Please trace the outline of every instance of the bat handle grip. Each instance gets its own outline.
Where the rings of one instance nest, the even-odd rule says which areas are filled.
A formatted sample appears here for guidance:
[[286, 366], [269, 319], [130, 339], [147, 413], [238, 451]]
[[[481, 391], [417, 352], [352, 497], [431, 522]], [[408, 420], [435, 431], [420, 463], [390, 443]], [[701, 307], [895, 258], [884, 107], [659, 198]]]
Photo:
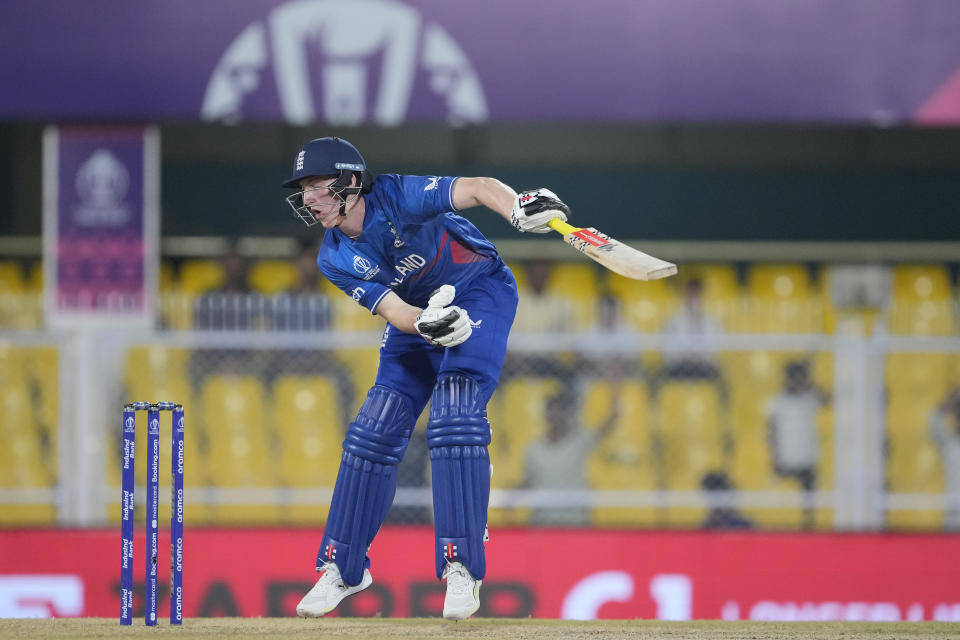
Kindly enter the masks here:
[[555, 231], [563, 235], [581, 230], [578, 228], [573, 226], [558, 218], [549, 219], [548, 225]]

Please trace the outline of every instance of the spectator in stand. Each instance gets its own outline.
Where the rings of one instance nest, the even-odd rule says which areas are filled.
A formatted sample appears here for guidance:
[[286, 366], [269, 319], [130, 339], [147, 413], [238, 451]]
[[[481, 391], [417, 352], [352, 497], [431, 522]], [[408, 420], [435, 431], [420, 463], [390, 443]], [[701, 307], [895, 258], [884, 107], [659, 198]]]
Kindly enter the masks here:
[[[561, 392], [549, 397], [545, 407], [547, 430], [543, 436], [529, 445], [526, 454], [524, 487], [529, 489], [552, 490], [587, 490], [589, 486], [586, 475], [586, 461], [593, 450], [614, 428], [620, 413], [619, 393], [615, 390], [609, 415], [597, 429], [582, 428], [578, 423], [577, 404], [569, 392]], [[589, 509], [584, 506], [552, 506], [534, 508], [530, 523], [536, 525], [559, 526], [584, 526], [589, 524]]]
[[[194, 329], [204, 331], [243, 331], [269, 327], [269, 318], [266, 312], [264, 296], [252, 292], [247, 281], [249, 261], [240, 253], [236, 242], [231, 242], [221, 259], [224, 276], [223, 284], [217, 289], [206, 292], [194, 301]], [[262, 375], [265, 364], [264, 354], [249, 349], [231, 348], [203, 348], [194, 350], [190, 357], [189, 373], [194, 388], [199, 388], [210, 375]]]
[[960, 385], [952, 390], [942, 404], [931, 413], [928, 423], [931, 436], [939, 450], [943, 463], [947, 507], [943, 528], [960, 531]]
[[768, 438], [774, 469], [777, 474], [798, 480], [806, 495], [804, 523], [805, 528], [812, 528], [814, 524], [813, 493], [816, 487], [816, 471], [820, 453], [820, 446], [816, 420], [819, 409], [830, 402], [829, 395], [815, 386], [811, 380], [808, 363], [804, 361], [791, 361], [785, 365], [784, 388], [772, 398], [767, 408]]
[[712, 472], [704, 475], [701, 481], [701, 487], [707, 494], [707, 500], [710, 507], [709, 512], [700, 527], [707, 529], [747, 529], [753, 527], [753, 523], [745, 516], [740, 513], [731, 503], [732, 492], [734, 489], [726, 474], [721, 472]]
[[224, 282], [219, 288], [209, 291], [198, 297], [194, 303], [194, 328], [200, 330], [245, 330], [265, 327], [267, 323], [264, 298], [260, 295], [252, 293], [247, 281], [249, 262], [239, 251], [236, 243], [232, 242], [221, 259], [221, 263], [224, 274]]
[[[532, 259], [522, 263], [527, 282], [526, 288], [522, 289], [516, 317], [512, 326], [512, 333], [536, 335], [554, 332], [566, 332], [574, 329], [575, 305], [573, 299], [547, 291], [547, 286], [556, 262], [548, 259]], [[551, 346], [548, 351], [511, 351], [507, 353], [501, 376], [501, 383], [513, 377], [541, 376], [560, 380], [565, 384], [572, 384], [576, 366], [574, 354], [567, 352], [558, 352]]]
[[274, 330], [285, 331], [313, 331], [329, 329], [331, 325], [331, 311], [329, 298], [319, 290], [321, 274], [317, 266], [318, 246], [305, 240], [301, 244], [294, 263], [297, 269], [298, 277], [296, 285], [288, 291], [276, 295], [271, 301], [271, 326]]
[[683, 304], [673, 316], [667, 320], [662, 331], [664, 335], [677, 339], [681, 344], [682, 350], [666, 350], [664, 354], [663, 375], [667, 378], [706, 379], [717, 379], [721, 376], [714, 353], [705, 347], [713, 337], [723, 333], [722, 325], [704, 310], [702, 299], [702, 282], [697, 279], [691, 279], [685, 284]]
[[559, 332], [573, 330], [574, 304], [570, 298], [547, 292], [547, 285], [555, 263], [550, 259], [535, 259], [524, 263], [528, 286], [521, 298], [516, 319], [513, 326], [513, 331], [544, 332]]

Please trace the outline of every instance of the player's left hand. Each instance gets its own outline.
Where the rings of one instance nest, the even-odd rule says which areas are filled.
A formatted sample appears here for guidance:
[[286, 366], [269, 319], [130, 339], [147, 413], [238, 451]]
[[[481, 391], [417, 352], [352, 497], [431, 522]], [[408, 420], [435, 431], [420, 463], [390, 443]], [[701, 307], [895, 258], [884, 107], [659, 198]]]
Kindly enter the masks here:
[[428, 302], [428, 306], [418, 316], [414, 323], [414, 329], [431, 344], [446, 347], [451, 347], [461, 344], [469, 338], [472, 332], [471, 322], [466, 310], [451, 304], [455, 296], [455, 288], [451, 285], [443, 285], [432, 294]]
[[511, 221], [514, 227], [522, 232], [549, 233], [548, 221], [557, 218], [565, 222], [570, 211], [569, 207], [565, 204], [551, 191], [543, 188], [520, 192], [515, 200], [511, 214]]

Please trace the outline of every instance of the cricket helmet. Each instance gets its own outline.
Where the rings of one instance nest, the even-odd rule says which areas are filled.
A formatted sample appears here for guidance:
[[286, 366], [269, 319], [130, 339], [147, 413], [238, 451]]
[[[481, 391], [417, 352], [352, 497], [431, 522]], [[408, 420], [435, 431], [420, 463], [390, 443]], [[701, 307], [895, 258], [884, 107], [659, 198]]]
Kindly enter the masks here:
[[356, 147], [346, 140], [336, 137], [325, 137], [312, 140], [301, 149], [295, 158], [292, 176], [281, 185], [286, 188], [297, 188], [301, 179], [316, 176], [341, 176], [352, 173], [363, 173], [366, 169], [365, 161]]

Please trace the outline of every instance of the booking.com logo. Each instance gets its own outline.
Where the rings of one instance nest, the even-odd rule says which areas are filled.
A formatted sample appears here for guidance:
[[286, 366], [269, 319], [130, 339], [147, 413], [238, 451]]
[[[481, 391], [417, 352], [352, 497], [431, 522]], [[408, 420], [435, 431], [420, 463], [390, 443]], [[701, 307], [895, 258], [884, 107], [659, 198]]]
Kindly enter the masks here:
[[243, 119], [246, 101], [260, 101], [276, 92], [279, 110], [286, 121], [299, 126], [320, 120], [335, 125], [357, 125], [365, 122], [385, 126], [401, 124], [407, 117], [414, 88], [421, 77], [446, 114], [447, 123], [457, 125], [487, 121], [488, 109], [480, 79], [462, 49], [444, 29], [417, 9], [391, 0], [302, 0], [283, 3], [242, 30], [224, 52], [213, 71], [205, 93], [201, 115], [206, 120], [236, 122]]

